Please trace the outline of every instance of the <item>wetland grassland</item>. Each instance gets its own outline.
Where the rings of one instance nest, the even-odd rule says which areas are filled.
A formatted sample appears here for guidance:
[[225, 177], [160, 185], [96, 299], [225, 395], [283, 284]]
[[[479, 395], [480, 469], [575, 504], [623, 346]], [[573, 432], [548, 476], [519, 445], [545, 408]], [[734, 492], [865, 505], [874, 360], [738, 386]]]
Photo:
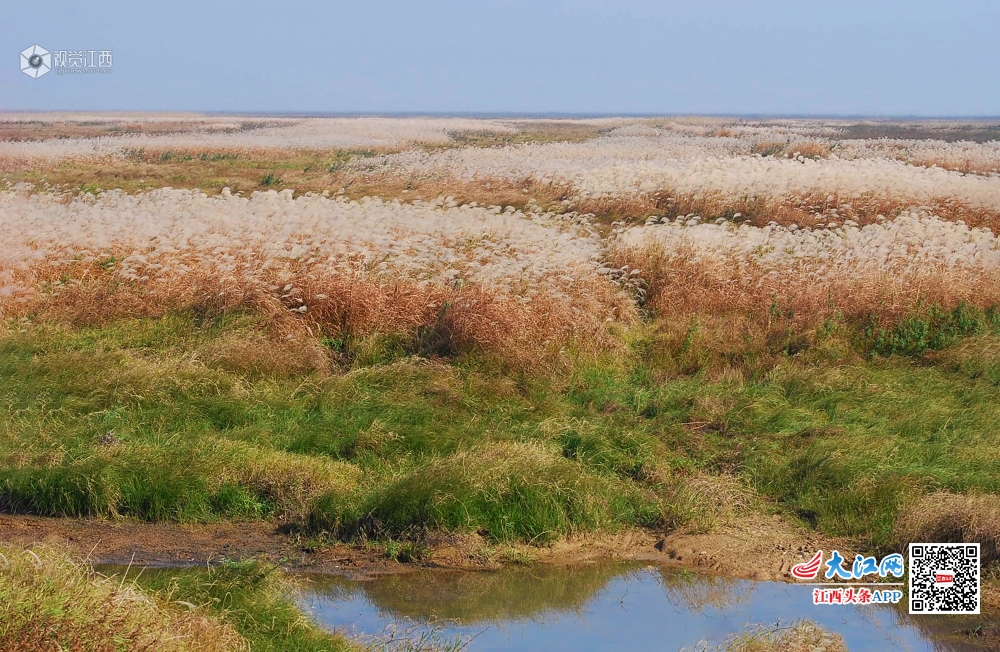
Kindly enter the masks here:
[[[653, 539], [679, 532], [702, 536], [755, 519], [774, 519], [806, 540], [838, 541], [871, 555], [900, 550], [913, 540], [981, 542], [989, 607], [1000, 551], [1000, 152], [989, 125], [701, 119], [499, 120], [72, 116], [6, 116], [0, 124], [0, 376], [0, 510], [7, 514], [137, 523], [252, 523], [269, 527], [310, 553], [337, 545], [405, 562], [430, 564], [445, 537], [459, 537], [469, 564], [526, 562], [562, 542], [639, 532]], [[353, 644], [303, 621], [281, 577], [260, 560], [227, 563], [197, 580], [120, 586], [67, 561], [65, 549], [2, 550], [22, 604], [53, 614], [43, 622], [9, 608], [0, 621], [0, 636], [25, 646], [112, 629], [125, 638], [116, 649], [188, 649], [185, 635], [218, 642], [217, 649], [340, 649]], [[60, 603], [60, 593], [78, 591], [92, 602]], [[60, 577], [37, 587], [39, 567]], [[807, 626], [779, 639], [819, 636]]]

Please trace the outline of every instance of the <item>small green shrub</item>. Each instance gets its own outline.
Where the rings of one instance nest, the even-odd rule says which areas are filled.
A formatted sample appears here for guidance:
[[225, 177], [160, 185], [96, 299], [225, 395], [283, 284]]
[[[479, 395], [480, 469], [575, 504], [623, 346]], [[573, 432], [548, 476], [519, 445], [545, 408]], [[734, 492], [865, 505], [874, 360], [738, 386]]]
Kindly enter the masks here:
[[892, 328], [881, 328], [874, 322], [869, 326], [866, 332], [871, 341], [872, 351], [877, 354], [888, 356], [894, 355], [921, 356], [929, 350], [941, 350], [953, 344], [958, 338], [976, 334], [989, 327], [994, 319], [989, 313], [974, 308], [963, 302], [951, 310], [945, 310], [937, 306], [931, 306], [923, 314], [907, 318]]
[[282, 179], [276, 176], [274, 172], [270, 172], [260, 181], [260, 185], [267, 187], [271, 187], [280, 185], [284, 182]]

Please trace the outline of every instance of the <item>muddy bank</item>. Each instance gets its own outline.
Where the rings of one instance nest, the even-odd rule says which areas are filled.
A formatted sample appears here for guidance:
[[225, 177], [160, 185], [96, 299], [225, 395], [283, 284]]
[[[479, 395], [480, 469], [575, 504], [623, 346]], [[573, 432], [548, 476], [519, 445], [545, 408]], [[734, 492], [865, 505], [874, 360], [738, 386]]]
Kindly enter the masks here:
[[852, 550], [851, 542], [827, 538], [771, 515], [748, 518], [698, 534], [679, 531], [668, 533], [646, 530], [630, 530], [610, 535], [571, 536], [546, 547], [519, 545], [491, 545], [476, 535], [435, 535], [421, 545], [416, 563], [402, 563], [391, 557], [384, 544], [353, 545], [337, 544], [329, 545], [285, 532], [276, 522], [223, 522], [208, 524], [153, 523], [11, 515], [0, 515], [0, 541], [17, 545], [45, 543], [66, 547], [74, 554], [93, 563], [132, 564], [148, 566], [199, 564], [251, 557], [264, 559], [297, 571], [357, 574], [403, 572], [421, 566], [462, 569], [490, 569], [513, 563], [569, 564], [609, 558], [638, 560], [667, 565], [682, 565], [728, 576], [762, 580], [787, 580], [789, 568], [819, 549]]

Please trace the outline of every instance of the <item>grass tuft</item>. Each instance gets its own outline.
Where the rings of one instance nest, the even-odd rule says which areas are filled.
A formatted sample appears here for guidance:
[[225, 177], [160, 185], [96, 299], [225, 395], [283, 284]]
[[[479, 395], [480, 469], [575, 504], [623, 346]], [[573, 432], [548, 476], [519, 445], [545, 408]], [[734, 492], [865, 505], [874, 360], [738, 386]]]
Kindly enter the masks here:
[[946, 492], [937, 492], [922, 497], [903, 509], [896, 524], [895, 532], [901, 547], [904, 551], [910, 542], [961, 542], [981, 544], [981, 561], [984, 567], [1000, 559], [1000, 496], [982, 493], [965, 495]]
[[574, 532], [615, 529], [627, 525], [655, 525], [661, 517], [655, 499], [622, 481], [593, 474], [565, 459], [549, 447], [525, 443], [499, 443], [453, 454], [421, 464], [411, 472], [379, 488], [364, 502], [354, 528], [374, 534], [404, 535], [424, 528], [461, 531], [475, 531], [492, 541], [508, 542], [518, 540], [545, 543]]
[[294, 600], [295, 588], [279, 569], [257, 561], [248, 560], [237, 562], [228, 562], [206, 569], [165, 569], [161, 571], [147, 571], [136, 577], [136, 582], [147, 592], [159, 599], [174, 603], [181, 601], [203, 606], [204, 610], [224, 622], [248, 641], [251, 652], [346, 652], [354, 648], [342, 637], [319, 628], [299, 608]]
[[168, 607], [168, 601], [151, 597], [132, 582], [114, 581], [98, 574], [88, 567], [76, 564], [50, 547], [37, 547], [28, 551], [2, 546], [0, 564], [0, 648], [25, 652], [41, 652], [55, 649], [106, 652], [153, 650], [167, 652], [202, 651], [206, 652], [245, 651], [253, 649], [234, 627], [224, 622], [209, 610], [198, 608], [189, 611]]
[[776, 624], [777, 625], [751, 627], [745, 632], [729, 638], [724, 644], [712, 648], [701, 646], [695, 648], [695, 652], [847, 652], [847, 647], [840, 636], [825, 631], [809, 621], [802, 621], [788, 625]]

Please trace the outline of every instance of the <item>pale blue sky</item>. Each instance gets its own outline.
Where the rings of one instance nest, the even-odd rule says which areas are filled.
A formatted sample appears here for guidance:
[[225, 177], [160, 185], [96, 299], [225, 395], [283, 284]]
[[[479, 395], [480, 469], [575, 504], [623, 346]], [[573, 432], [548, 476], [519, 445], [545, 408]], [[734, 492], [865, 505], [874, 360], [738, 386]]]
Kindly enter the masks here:
[[[803, 0], [706, 0], [687, 2], [576, 0], [363, 1], [357, 2], [218, 2], [186, 0], [156, 3], [116, 0], [31, 1], [7, 0], [0, 12], [0, 70], [0, 109], [357, 112], [507, 112], [936, 115], [1000, 116], [1000, 2], [993, 0], [845, 0], [822, 2]], [[112, 49], [115, 69], [111, 75], [47, 75], [34, 80], [18, 71], [18, 52], [36, 43], [48, 49]]]

